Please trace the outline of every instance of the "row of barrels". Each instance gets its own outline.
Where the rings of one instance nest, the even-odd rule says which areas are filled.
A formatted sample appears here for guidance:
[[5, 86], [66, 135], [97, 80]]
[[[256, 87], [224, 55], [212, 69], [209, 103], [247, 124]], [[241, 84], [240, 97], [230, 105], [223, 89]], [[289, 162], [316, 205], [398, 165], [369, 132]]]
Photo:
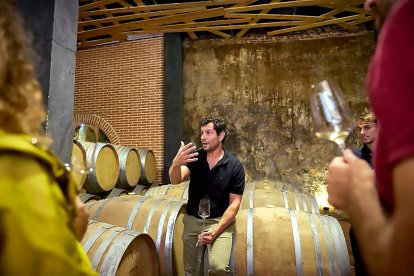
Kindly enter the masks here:
[[[289, 200], [282, 200], [283, 204], [261, 204], [251, 207], [249, 198], [237, 215], [231, 267], [234, 275], [334, 275], [349, 275], [350, 271], [349, 260], [344, 236], [337, 220], [331, 217], [319, 215], [315, 208], [309, 205], [306, 212], [294, 208], [302, 208], [311, 201], [304, 200], [296, 205], [294, 197]], [[153, 239], [157, 253], [158, 261], [147, 265], [149, 269], [144, 271], [134, 268], [141, 273], [131, 275], [158, 275], [153, 268], [159, 265], [159, 275], [184, 275], [183, 266], [183, 248], [182, 237], [185, 208], [184, 198], [188, 189], [188, 182], [176, 185], [166, 185], [150, 188], [145, 195], [129, 195], [87, 203], [92, 220], [99, 221], [141, 233], [147, 234]], [[266, 189], [247, 189], [246, 193], [252, 190], [291, 193], [285, 190], [264, 188]], [[99, 235], [92, 233], [85, 236], [83, 243], [85, 248], [87, 237]], [[297, 202], [303, 196], [297, 195]], [[172, 196], [167, 196], [169, 189]], [[250, 196], [243, 196], [244, 200]], [[290, 205], [286, 209], [286, 202]], [[101, 275], [110, 275], [103, 273], [101, 270]]]
[[73, 174], [79, 184], [79, 190], [84, 189], [89, 193], [94, 194], [106, 192], [111, 190], [115, 187], [123, 189], [130, 189], [136, 186], [138, 183], [146, 186], [150, 185], [154, 182], [156, 175], [156, 161], [154, 153], [152, 150], [112, 144], [106, 143], [95, 143], [73, 140], [72, 161]]
[[[248, 182], [243, 196], [240, 209], [244, 209], [258, 207], [281, 207], [318, 214], [320, 214], [318, 204], [314, 196], [293, 191], [289, 191], [284, 188], [280, 188], [272, 186], [263, 186], [261, 182]], [[110, 198], [116, 197], [129, 194], [134, 194], [150, 196], [167, 196], [181, 201], [186, 202], [188, 198], [189, 181], [182, 182], [184, 183], [174, 185], [170, 184], [154, 186], [148, 188], [139, 184], [131, 191], [123, 189], [119, 189], [115, 188], [110, 192], [102, 194], [102, 198]], [[91, 200], [99, 200], [101, 198], [95, 195], [87, 194], [81, 194], [81, 200], [85, 203]]]

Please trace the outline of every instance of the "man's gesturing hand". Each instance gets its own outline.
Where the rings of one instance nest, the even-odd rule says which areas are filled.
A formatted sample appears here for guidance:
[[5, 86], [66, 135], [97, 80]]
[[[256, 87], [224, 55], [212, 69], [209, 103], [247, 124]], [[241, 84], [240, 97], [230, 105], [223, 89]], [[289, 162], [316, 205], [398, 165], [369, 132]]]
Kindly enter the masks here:
[[197, 161], [198, 152], [194, 152], [196, 151], [196, 147], [191, 142], [185, 145], [183, 141], [181, 141], [181, 145], [174, 159], [173, 160], [173, 165], [176, 166], [181, 166], [191, 162]]

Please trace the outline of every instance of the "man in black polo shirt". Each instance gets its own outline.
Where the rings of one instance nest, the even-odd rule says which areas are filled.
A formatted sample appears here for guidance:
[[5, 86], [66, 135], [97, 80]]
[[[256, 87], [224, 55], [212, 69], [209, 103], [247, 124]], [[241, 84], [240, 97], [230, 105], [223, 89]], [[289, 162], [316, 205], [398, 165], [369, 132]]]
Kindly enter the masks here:
[[[240, 161], [223, 148], [223, 144], [226, 138], [226, 126], [222, 118], [208, 117], [200, 121], [202, 149], [197, 150], [192, 143], [186, 145], [182, 142], [177, 154], [173, 161], [169, 171], [170, 179], [172, 184], [177, 184], [190, 178], [187, 212], [184, 218], [184, 231], [183, 235], [184, 249], [184, 264], [186, 276], [202, 274], [200, 252], [203, 246], [207, 245], [209, 256], [209, 275], [229, 275], [229, 263], [234, 225], [234, 219], [239, 209], [245, 184], [244, 168]], [[210, 199], [210, 217], [206, 219], [204, 229], [202, 218], [198, 215], [199, 203], [202, 198]]]

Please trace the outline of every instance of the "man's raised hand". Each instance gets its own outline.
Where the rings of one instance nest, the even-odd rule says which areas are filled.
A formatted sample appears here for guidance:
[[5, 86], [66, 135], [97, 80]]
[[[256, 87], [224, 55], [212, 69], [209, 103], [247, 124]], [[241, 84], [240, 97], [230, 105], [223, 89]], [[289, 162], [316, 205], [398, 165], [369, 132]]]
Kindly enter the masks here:
[[181, 144], [179, 149], [173, 161], [173, 164], [177, 166], [181, 166], [191, 162], [197, 161], [198, 152], [196, 152], [196, 148], [192, 142], [189, 143], [185, 145], [183, 141], [181, 141]]

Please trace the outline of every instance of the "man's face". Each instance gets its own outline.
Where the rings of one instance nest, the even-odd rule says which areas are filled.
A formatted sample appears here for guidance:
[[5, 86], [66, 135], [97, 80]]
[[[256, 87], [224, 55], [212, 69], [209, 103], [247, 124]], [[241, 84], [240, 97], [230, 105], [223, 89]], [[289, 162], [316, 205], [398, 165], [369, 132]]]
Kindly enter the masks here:
[[388, 13], [392, 5], [397, 0], [366, 0], [365, 3], [364, 8], [367, 10], [372, 12], [374, 17], [375, 17], [375, 24], [377, 29], [380, 29], [384, 23]]
[[377, 135], [376, 123], [373, 122], [369, 123], [363, 124], [359, 126], [361, 131], [360, 132], [362, 140], [363, 143], [368, 145], [374, 143], [376, 139]]
[[213, 123], [209, 123], [206, 125], [201, 127], [201, 141], [203, 149], [208, 152], [213, 151], [217, 148], [224, 137], [224, 132], [221, 132], [219, 136], [214, 128], [214, 124]]

